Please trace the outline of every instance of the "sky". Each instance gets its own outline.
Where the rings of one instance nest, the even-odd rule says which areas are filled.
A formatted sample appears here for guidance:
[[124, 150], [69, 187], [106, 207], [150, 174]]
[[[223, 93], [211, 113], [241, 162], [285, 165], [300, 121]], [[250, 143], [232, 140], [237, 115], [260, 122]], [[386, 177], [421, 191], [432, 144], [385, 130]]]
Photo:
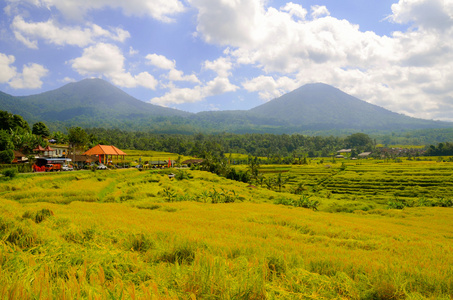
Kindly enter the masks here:
[[283, 0], [2, 0], [0, 6], [0, 91], [17, 96], [36, 94], [58, 88], [68, 83], [95, 77], [104, 79], [141, 101], [191, 112], [214, 110], [247, 110], [262, 104], [308, 83], [322, 82], [333, 86], [360, 99], [396, 112], [419, 118], [453, 121], [453, 0], [305, 0], [288, 2]]

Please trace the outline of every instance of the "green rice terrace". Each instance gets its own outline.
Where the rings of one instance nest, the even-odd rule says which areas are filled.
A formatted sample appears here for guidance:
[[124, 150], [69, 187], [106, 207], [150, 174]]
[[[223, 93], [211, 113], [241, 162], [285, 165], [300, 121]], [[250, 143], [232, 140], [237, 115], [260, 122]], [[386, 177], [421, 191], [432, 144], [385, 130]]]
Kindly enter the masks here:
[[[307, 165], [260, 165], [258, 176], [248, 183], [228, 179], [209, 172], [195, 169], [141, 169], [93, 170], [4, 176], [0, 178], [0, 299], [453, 299], [453, 162], [407, 160], [396, 162], [387, 162], [376, 160], [312, 161]], [[245, 171], [249, 166], [239, 165], [236, 172]]]

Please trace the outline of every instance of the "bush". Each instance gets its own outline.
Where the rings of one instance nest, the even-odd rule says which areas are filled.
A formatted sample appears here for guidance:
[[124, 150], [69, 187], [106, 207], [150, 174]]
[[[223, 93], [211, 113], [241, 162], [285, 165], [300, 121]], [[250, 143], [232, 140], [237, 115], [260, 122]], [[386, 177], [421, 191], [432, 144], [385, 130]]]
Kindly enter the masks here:
[[16, 168], [8, 168], [10, 169], [6, 169], [2, 171], [2, 174], [6, 177], [7, 177], [11, 179], [13, 178], [17, 175], [18, 171]]
[[48, 217], [50, 217], [54, 215], [53, 211], [44, 208], [33, 213], [34, 212], [26, 211], [22, 216], [22, 218], [27, 219], [31, 219], [36, 223], [40, 223], [46, 219]]
[[133, 251], [140, 252], [144, 253], [154, 246], [154, 243], [152, 239], [151, 239], [146, 235], [142, 233], [140, 234], [133, 234], [129, 236], [125, 243], [126, 250], [127, 249]]
[[8, 150], [0, 151], [0, 163], [6, 164], [10, 164], [14, 159], [14, 154], [13, 150], [7, 149]]

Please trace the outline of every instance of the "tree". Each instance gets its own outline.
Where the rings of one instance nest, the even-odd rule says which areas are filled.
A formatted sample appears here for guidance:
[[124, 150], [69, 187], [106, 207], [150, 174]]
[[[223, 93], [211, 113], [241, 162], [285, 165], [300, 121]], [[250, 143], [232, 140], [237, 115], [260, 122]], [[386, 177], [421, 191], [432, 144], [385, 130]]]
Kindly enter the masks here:
[[14, 154], [13, 150], [9, 149], [6, 149], [8, 150], [0, 151], [0, 163], [6, 164], [10, 164], [14, 159]]
[[69, 142], [73, 149], [73, 155], [75, 155], [75, 152], [84, 148], [84, 147], [89, 141], [88, 135], [85, 131], [85, 130], [80, 127], [73, 127], [68, 129], [68, 138]]
[[46, 125], [46, 124], [42, 122], [38, 122], [34, 124], [32, 128], [32, 133], [39, 136], [43, 137], [47, 137], [50, 136], [50, 131]]
[[250, 176], [252, 180], [257, 180], [259, 173], [259, 169], [260, 167], [259, 162], [257, 157], [248, 156], [248, 171], [250, 172]]
[[28, 123], [19, 115], [14, 115], [5, 111], [0, 111], [0, 130], [8, 130], [13, 129], [20, 128], [25, 131], [29, 132], [30, 130]]
[[5, 130], [0, 130], [0, 151], [11, 149], [14, 149], [14, 147], [13, 143], [11, 139], [11, 136], [9, 132]]
[[53, 140], [54, 138], [57, 142], [58, 143], [64, 144], [68, 142], [68, 139], [66, 135], [59, 131], [55, 131], [57, 132], [53, 132], [52, 137], [53, 135]]
[[371, 147], [373, 143], [372, 139], [366, 134], [362, 133], [356, 133], [349, 136], [345, 139], [346, 146], [349, 148], [355, 148], [360, 151], [364, 150]]

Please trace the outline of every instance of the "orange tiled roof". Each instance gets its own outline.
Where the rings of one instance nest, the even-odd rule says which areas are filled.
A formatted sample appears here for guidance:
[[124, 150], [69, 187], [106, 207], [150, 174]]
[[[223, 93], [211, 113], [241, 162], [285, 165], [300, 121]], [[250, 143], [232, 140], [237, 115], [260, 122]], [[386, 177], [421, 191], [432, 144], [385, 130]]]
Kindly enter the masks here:
[[108, 145], [101, 145], [99, 144], [85, 152], [83, 155], [127, 155], [126, 153], [119, 149], [114, 146]]

